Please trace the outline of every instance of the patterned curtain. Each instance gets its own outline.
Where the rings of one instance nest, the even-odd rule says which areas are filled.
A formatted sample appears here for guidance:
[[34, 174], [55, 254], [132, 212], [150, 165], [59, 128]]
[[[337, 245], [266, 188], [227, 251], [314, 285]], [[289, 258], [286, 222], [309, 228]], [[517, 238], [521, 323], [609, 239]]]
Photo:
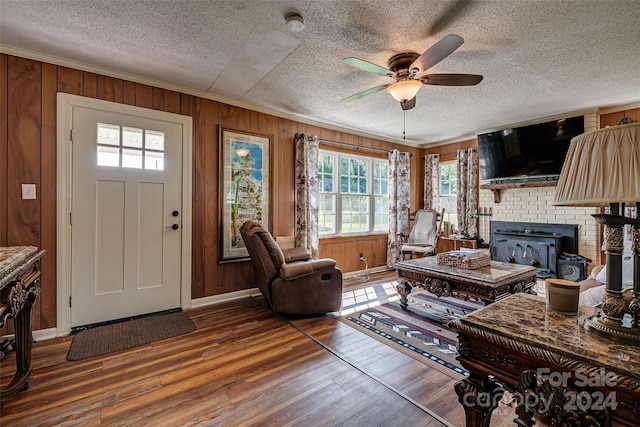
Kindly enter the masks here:
[[440, 154], [425, 155], [424, 196], [424, 209], [432, 209], [440, 212], [440, 181], [439, 168]]
[[319, 144], [317, 136], [306, 136], [302, 134], [295, 134], [295, 176], [296, 198], [296, 246], [307, 248], [315, 260], [319, 257], [318, 218], [318, 168]]
[[459, 227], [461, 233], [475, 238], [478, 234], [477, 214], [478, 208], [478, 173], [479, 167], [478, 152], [477, 148], [457, 150], [457, 207]]
[[394, 149], [389, 154], [389, 227], [387, 257], [387, 265], [392, 268], [401, 258], [401, 249], [403, 240], [403, 236], [408, 236], [409, 232], [410, 186], [410, 154], [405, 152], [400, 152]]

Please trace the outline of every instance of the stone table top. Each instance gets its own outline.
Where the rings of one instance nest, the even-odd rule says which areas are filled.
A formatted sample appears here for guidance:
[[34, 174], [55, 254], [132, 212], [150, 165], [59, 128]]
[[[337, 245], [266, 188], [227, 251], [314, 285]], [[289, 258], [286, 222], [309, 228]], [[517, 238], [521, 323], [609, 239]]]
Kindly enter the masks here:
[[12, 246], [10, 247], [0, 247], [0, 288], [4, 287], [5, 284], [13, 280], [13, 277], [20, 272], [21, 268], [30, 261], [38, 252], [38, 248], [31, 246]]
[[533, 275], [538, 271], [533, 267], [524, 265], [500, 262], [498, 261], [491, 261], [491, 265], [475, 269], [467, 269], [438, 264], [437, 257], [432, 256], [403, 261], [397, 263], [396, 268], [415, 270], [429, 273], [442, 274], [490, 284], [494, 284], [510, 280], [520, 275]]
[[474, 336], [527, 354], [531, 354], [537, 358], [576, 369], [603, 368], [614, 371], [627, 377], [632, 388], [640, 389], [640, 347], [619, 343], [592, 333], [584, 329], [583, 324], [585, 318], [597, 313], [597, 309], [581, 306], [578, 315], [566, 315], [547, 309], [545, 298], [535, 295], [519, 293], [492, 304], [450, 323], [451, 327], [466, 336]]

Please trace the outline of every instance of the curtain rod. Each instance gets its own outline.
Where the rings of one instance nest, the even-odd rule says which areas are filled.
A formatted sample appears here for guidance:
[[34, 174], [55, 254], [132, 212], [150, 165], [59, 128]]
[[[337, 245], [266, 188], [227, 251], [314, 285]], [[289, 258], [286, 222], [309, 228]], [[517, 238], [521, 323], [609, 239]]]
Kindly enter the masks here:
[[392, 151], [374, 147], [365, 147], [350, 143], [334, 141], [322, 139], [319, 138], [318, 141], [320, 142], [338, 145], [342, 145], [351, 147], [364, 150], [368, 150], [382, 152], [389, 153]]
[[[318, 138], [319, 143], [320, 142], [338, 145], [340, 145], [352, 147], [363, 150], [377, 151], [380, 152], [389, 153], [393, 150], [387, 150], [379, 148], [373, 147], [368, 147], [360, 146], [355, 144], [343, 142], [329, 140]], [[409, 153], [412, 158], [413, 154]], [[296, 133], [296, 138], [299, 134]]]

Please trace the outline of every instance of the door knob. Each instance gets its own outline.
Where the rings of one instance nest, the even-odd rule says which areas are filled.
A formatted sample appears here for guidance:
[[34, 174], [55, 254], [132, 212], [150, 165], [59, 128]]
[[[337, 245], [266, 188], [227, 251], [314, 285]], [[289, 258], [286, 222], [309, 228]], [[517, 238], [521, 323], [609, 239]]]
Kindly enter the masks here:
[[172, 212], [172, 216], [175, 217], [179, 216], [179, 211], [175, 210]]
[[177, 230], [179, 227], [179, 225], [177, 224], [173, 224], [170, 226], [164, 227], [167, 229]]

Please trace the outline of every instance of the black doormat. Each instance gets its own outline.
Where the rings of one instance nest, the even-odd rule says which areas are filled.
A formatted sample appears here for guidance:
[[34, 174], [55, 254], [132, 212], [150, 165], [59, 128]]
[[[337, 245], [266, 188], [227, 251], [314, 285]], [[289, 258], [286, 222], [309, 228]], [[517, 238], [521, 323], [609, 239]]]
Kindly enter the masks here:
[[67, 360], [75, 361], [128, 349], [164, 339], [186, 334], [196, 330], [195, 326], [187, 314], [183, 312], [177, 312], [168, 314], [154, 315], [84, 330], [75, 335], [67, 356]]

